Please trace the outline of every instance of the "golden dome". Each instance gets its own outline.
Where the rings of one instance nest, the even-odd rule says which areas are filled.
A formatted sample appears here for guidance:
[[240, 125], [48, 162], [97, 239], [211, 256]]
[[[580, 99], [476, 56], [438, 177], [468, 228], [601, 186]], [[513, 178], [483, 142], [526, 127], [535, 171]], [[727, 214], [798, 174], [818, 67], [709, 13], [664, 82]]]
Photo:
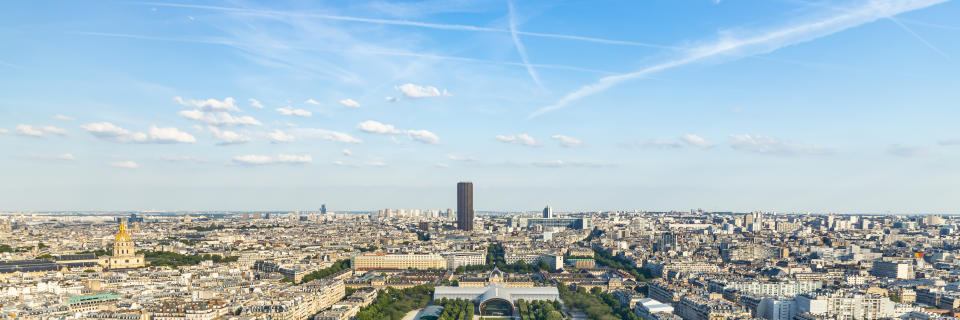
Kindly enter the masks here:
[[120, 226], [115, 236], [115, 243], [124, 242], [132, 242], [132, 240], [131, 236], [127, 233], [126, 228], [126, 224], [125, 222], [121, 222]]

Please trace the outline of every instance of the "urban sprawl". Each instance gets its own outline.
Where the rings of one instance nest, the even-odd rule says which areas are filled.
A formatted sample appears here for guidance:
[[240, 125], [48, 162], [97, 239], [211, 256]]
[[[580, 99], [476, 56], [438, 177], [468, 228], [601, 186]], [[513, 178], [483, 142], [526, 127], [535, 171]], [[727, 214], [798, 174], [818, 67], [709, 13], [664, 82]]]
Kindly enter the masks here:
[[0, 316], [12, 319], [198, 319], [360, 320], [587, 319], [702, 320], [737, 319], [802, 320], [829, 319], [939, 319], [960, 316], [960, 261], [955, 254], [960, 244], [960, 220], [942, 215], [783, 214], [768, 212], [648, 212], [644, 211], [554, 212], [549, 206], [538, 212], [483, 214], [474, 213], [473, 184], [458, 183], [456, 209], [386, 209], [364, 213], [341, 213], [326, 210], [283, 212], [57, 212], [0, 212]]

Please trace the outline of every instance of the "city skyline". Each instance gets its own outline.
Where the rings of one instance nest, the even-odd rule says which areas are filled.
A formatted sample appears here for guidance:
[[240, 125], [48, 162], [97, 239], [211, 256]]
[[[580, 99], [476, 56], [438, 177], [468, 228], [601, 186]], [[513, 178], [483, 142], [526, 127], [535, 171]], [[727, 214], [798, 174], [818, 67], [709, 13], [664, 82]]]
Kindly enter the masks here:
[[60, 3], [57, 11], [32, 1], [0, 4], [0, 34], [10, 50], [0, 52], [0, 161], [4, 171], [0, 211], [142, 210], [292, 210], [330, 205], [331, 211], [385, 208], [456, 208], [453, 182], [475, 181], [476, 211], [537, 210], [548, 204], [560, 212], [628, 209], [842, 213], [960, 213], [954, 195], [960, 193], [960, 133], [955, 130], [959, 44], [956, 1], [773, 1], [759, 4], [707, 0], [681, 3], [564, 3], [513, 1], [399, 2], [378, 1], [319, 6], [304, 3], [202, 2]]

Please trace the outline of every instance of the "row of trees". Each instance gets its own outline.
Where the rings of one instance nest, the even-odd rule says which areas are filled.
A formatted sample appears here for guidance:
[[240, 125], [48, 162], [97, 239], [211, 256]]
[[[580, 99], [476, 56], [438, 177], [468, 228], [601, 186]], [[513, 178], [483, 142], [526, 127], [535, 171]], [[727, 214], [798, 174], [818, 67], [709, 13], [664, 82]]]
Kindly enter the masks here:
[[407, 312], [417, 309], [422, 308], [429, 304], [433, 291], [433, 286], [429, 285], [419, 285], [414, 287], [403, 289], [397, 289], [390, 287], [384, 290], [380, 290], [378, 297], [373, 303], [361, 309], [355, 319], [358, 320], [401, 320]]
[[137, 253], [143, 254], [145, 259], [150, 262], [150, 266], [168, 266], [175, 267], [196, 265], [203, 261], [212, 261], [215, 263], [227, 263], [237, 261], [239, 257], [233, 256], [224, 257], [220, 255], [207, 254], [199, 255], [185, 255], [173, 252], [161, 251], [150, 251], [142, 250]]
[[326, 277], [344, 270], [351, 268], [351, 263], [349, 259], [337, 260], [331, 267], [311, 272], [302, 278], [302, 283], [306, 283], [318, 279], [322, 279]]
[[654, 277], [646, 270], [637, 267], [629, 261], [619, 256], [615, 256], [604, 250], [600, 249], [594, 249], [595, 255], [594, 259], [598, 264], [612, 268], [623, 270], [633, 276], [639, 281], [650, 281], [648, 280]]
[[[0, 253], [27, 252], [33, 250], [35, 246], [23, 246], [15, 248], [9, 245], [5, 244], [0, 244]], [[46, 248], [47, 246], [41, 242], [42, 243], [38, 243], [37, 248], [40, 249]]]
[[517, 308], [522, 320], [562, 320], [564, 315], [559, 311], [562, 307], [559, 301], [553, 301], [537, 300], [528, 302], [528, 301], [521, 299], [517, 301]]
[[473, 320], [475, 307], [472, 301], [460, 299], [448, 299], [444, 298], [439, 301], [435, 301], [434, 304], [443, 307], [443, 310], [437, 320]]
[[583, 287], [579, 287], [576, 291], [569, 291], [566, 285], [562, 283], [558, 287], [559, 292], [565, 304], [570, 307], [574, 307], [584, 311], [590, 320], [642, 320], [627, 306], [621, 306], [620, 302], [611, 294], [604, 292], [598, 287], [593, 288], [588, 292]]

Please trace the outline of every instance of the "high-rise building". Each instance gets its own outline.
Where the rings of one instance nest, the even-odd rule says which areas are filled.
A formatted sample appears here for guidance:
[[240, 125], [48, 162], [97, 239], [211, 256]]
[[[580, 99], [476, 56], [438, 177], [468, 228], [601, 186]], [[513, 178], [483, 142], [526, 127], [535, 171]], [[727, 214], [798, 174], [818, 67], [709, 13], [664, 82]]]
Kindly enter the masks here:
[[543, 210], [543, 218], [553, 218], [553, 214], [552, 209], [548, 204]]
[[325, 215], [327, 212], [327, 210], [325, 204], [322, 204], [320, 209], [320, 213], [321, 215]]
[[472, 182], [459, 182], [457, 185], [457, 229], [465, 231], [472, 231], [473, 229], [474, 216], [473, 199], [473, 187]]

